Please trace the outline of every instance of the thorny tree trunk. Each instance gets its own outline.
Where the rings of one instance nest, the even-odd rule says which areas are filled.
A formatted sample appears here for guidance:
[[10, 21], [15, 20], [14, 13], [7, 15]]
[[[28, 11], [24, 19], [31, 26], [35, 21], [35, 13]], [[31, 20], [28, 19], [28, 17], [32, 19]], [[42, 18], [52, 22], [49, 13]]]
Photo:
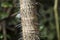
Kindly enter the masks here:
[[38, 30], [38, 26], [34, 24], [39, 22], [38, 21], [36, 14], [37, 12], [35, 2], [36, 4], [35, 0], [20, 0], [20, 8], [21, 20], [22, 28], [23, 32], [22, 30], [23, 34], [23, 40], [39, 40], [38, 34], [39, 34]]

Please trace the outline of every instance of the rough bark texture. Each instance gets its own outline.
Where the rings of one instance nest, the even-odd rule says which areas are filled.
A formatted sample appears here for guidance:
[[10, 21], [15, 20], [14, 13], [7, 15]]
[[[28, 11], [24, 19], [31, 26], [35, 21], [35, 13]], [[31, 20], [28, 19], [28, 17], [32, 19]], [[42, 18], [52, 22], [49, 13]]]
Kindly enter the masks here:
[[35, 1], [36, 0], [20, 0], [20, 8], [21, 20], [22, 27], [23, 33], [23, 40], [39, 40], [38, 34], [39, 34], [38, 30], [38, 26], [34, 24], [39, 22], [38, 21], [36, 14], [37, 12], [36, 8]]

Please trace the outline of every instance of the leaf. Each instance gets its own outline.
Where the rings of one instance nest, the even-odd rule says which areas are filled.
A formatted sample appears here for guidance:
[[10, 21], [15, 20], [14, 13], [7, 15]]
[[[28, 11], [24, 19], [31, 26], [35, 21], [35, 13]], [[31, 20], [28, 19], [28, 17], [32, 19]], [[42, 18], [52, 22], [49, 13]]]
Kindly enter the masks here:
[[54, 36], [54, 33], [52, 32], [50, 32], [48, 36], [48, 40], [53, 40]]
[[41, 31], [45, 28], [44, 27], [42, 24], [39, 28], [40, 32]]
[[0, 32], [0, 39], [3, 39], [3, 36]]
[[12, 4], [7, 2], [3, 2], [2, 4], [1, 2], [1, 7], [7, 8], [8, 7], [12, 7], [13, 5]]
[[0, 20], [1, 20], [8, 17], [10, 15], [8, 13], [4, 12], [0, 12]]
[[41, 35], [39, 36], [43, 37], [47, 37], [47, 28], [44, 28], [42, 32], [41, 30]]
[[0, 39], [3, 39], [3, 35], [2, 36], [1, 34]]

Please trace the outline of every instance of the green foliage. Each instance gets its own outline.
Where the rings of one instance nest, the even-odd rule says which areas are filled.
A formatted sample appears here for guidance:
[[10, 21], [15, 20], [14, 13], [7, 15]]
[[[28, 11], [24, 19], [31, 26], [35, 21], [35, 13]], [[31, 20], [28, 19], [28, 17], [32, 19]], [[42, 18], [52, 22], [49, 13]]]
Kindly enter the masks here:
[[[37, 0], [41, 5], [40, 4], [38, 9], [40, 9], [38, 10], [40, 15], [39, 15], [39, 21], [40, 23], [39, 24], [41, 25], [39, 26], [40, 36], [41, 37], [41, 40], [53, 40], [58, 38], [55, 38], [56, 37], [56, 27], [55, 27], [55, 19], [54, 19], [53, 4], [54, 4], [54, 0]], [[14, 8], [12, 3], [12, 1], [9, 2], [1, 2], [1, 5], [0, 6], [4, 8], [12, 8], [12, 11], [10, 11], [11, 12], [11, 14], [14, 14], [17, 13], [19, 11], [19, 7], [18, 8], [17, 7]], [[12, 17], [6, 20], [6, 21], [8, 21], [7, 24], [9, 26], [9, 25], [16, 25], [20, 20], [14, 16], [14, 17]], [[9, 13], [7, 13], [7, 11], [5, 12], [2, 10], [2, 11], [0, 11], [0, 20], [5, 19], [5, 18], [8, 18], [9, 15]], [[3, 39], [3, 34], [0, 33], [0, 40], [2, 40]], [[12, 36], [13, 35], [13, 32], [12, 35], [9, 34], [9, 35], [7, 34], [7, 37], [10, 39]], [[60, 20], [60, 14], [59, 14], [59, 20]], [[45, 39], [46, 37], [47, 39]], [[59, 8], [58, 8], [59, 9]], [[60, 10], [59, 10], [60, 11]], [[60, 13], [60, 12], [59, 12]]]
[[[19, 14], [17, 12], [19, 11], [19, 7], [14, 7], [14, 3], [13, 5], [12, 0], [7, 0], [9, 1], [5, 0], [5, 2], [2, 2], [1, 0], [0, 5], [0, 22], [1, 20], [4, 21], [9, 21], [5, 23], [7, 24], [6, 27], [8, 26], [9, 28], [9, 25], [15, 25], [20, 21], [17, 17], [16, 19], [16, 15]], [[12, 35], [9, 33], [6, 35], [8, 40], [10, 40], [13, 34]], [[4, 33], [0, 32], [0, 40], [3, 40], [3, 34]], [[12, 15], [12, 16], [11, 17], [11, 15]], [[9, 18], [9, 19], [8, 20], [8, 18]], [[8, 33], [8, 30], [7, 31]], [[13, 35], [13, 37], [14, 37], [14, 36]]]
[[13, 5], [12, 4], [7, 2], [3, 2], [2, 4], [1, 2], [1, 7], [7, 8], [8, 7], [13, 7]]
[[[55, 21], [54, 17], [53, 8], [52, 6], [47, 8], [45, 11], [44, 7], [46, 7], [42, 4], [41, 3], [41, 7], [39, 11], [39, 12], [42, 16], [40, 20], [40, 27], [39, 25], [40, 29], [39, 28], [40, 32], [41, 40], [43, 40], [41, 39], [47, 40], [51, 40], [55, 39], [56, 33]], [[43, 38], [48, 38], [46, 39]]]
[[1, 32], [0, 34], [0, 40], [4, 39], [3, 38], [3, 34]]
[[8, 13], [4, 12], [0, 12], [0, 20], [1, 20], [8, 17], [10, 15]]
[[[2, 33], [0, 33], [0, 40], [4, 40], [2, 39], [4, 38]], [[9, 36], [11, 35], [6, 34], [8, 35], [6, 35], [8, 39], [12, 38]]]
[[8, 19], [8, 24], [10, 25], [14, 24], [12, 25], [16, 25], [20, 20], [17, 18], [13, 18], [9, 20]]

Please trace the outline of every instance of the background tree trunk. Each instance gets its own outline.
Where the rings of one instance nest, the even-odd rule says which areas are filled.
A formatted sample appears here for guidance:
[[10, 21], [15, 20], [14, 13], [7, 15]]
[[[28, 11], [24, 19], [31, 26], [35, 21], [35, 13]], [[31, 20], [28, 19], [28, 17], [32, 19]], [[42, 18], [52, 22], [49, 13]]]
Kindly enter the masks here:
[[39, 26], [35, 24], [39, 22], [38, 21], [36, 14], [37, 12], [35, 3], [37, 2], [34, 0], [20, 0], [20, 8], [21, 20], [22, 28], [23, 32], [22, 30], [23, 34], [23, 40], [39, 40], [38, 33], [39, 35], [38, 27]]

